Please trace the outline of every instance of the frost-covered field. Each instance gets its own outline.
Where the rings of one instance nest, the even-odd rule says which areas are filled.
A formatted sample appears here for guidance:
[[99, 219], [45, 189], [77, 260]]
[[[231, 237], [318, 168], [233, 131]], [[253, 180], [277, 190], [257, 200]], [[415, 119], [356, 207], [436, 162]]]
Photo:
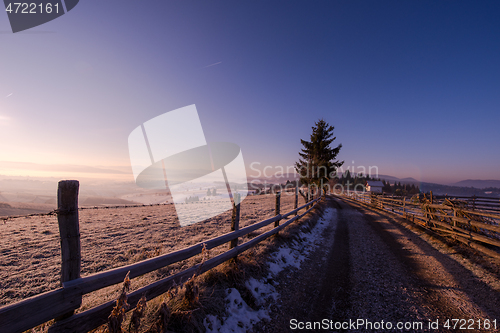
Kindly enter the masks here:
[[[229, 232], [231, 221], [231, 210], [206, 221], [180, 228], [173, 205], [81, 210], [79, 214], [81, 239], [82, 265], [82, 276], [136, 262], [154, 256], [178, 250]], [[58, 287], [61, 261], [57, 216], [34, 216], [6, 220], [0, 227], [0, 305], [8, 304]], [[274, 216], [275, 197], [270, 195], [248, 197], [241, 203], [241, 215], [240, 228], [270, 217]], [[174, 272], [191, 266], [202, 259], [197, 257], [145, 275], [132, 281], [132, 289], [145, 285]], [[115, 297], [118, 287], [112, 286], [85, 296], [83, 301], [82, 310], [94, 306]], [[281, 199], [281, 213], [293, 210], [294, 196], [284, 194]], [[211, 257], [228, 249], [226, 245], [210, 250]], [[202, 207], [201, 203], [186, 204], [195, 212]], [[272, 227], [272, 225], [258, 231], [259, 233]], [[299, 197], [299, 204], [303, 204], [303, 199]]]

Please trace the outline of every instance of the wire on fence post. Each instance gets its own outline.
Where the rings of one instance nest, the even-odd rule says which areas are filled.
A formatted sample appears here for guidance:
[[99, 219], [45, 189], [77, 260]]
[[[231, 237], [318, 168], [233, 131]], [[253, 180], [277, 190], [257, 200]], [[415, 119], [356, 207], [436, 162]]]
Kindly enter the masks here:
[[[235, 193], [234, 196], [233, 210], [231, 227], [231, 231], [234, 231], [239, 230], [240, 210], [240, 200], [241, 198], [239, 193]], [[238, 244], [238, 238], [236, 238], [230, 241], [230, 248], [235, 248]]]
[[[58, 183], [58, 191], [57, 195], [58, 203], [58, 208], [57, 213], [60, 236], [62, 262], [61, 267], [61, 283], [80, 278], [81, 262], [81, 251], [79, 225], [78, 202], [79, 182], [76, 180], [65, 180]], [[71, 311], [55, 319], [61, 320], [73, 315], [74, 311]], [[75, 301], [81, 303], [81, 297]]]
[[[279, 215], [280, 213], [280, 202], [281, 192], [277, 192], [276, 194], [275, 209], [275, 215]], [[278, 227], [280, 222], [279, 219], [275, 221], [275, 227]]]

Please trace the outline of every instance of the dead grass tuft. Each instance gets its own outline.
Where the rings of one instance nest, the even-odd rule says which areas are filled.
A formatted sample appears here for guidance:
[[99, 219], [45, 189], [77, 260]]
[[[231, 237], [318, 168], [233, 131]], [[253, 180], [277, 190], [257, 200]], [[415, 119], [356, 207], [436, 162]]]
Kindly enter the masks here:
[[136, 307], [133, 311], [129, 324], [129, 332], [134, 332], [138, 333], [140, 325], [141, 319], [143, 317], [144, 311], [146, 307], [146, 297], [143, 295], [139, 301]]
[[199, 289], [194, 280], [195, 279], [195, 275], [193, 275], [193, 277], [187, 281], [184, 285], [185, 290], [184, 295], [183, 303], [188, 309], [192, 309], [196, 308], [199, 304]]
[[164, 302], [162, 302], [159, 309], [155, 315], [155, 320], [154, 322], [146, 332], [149, 333], [163, 333], [167, 332], [167, 328], [171, 315], [171, 313], [169, 309], [167, 304]]

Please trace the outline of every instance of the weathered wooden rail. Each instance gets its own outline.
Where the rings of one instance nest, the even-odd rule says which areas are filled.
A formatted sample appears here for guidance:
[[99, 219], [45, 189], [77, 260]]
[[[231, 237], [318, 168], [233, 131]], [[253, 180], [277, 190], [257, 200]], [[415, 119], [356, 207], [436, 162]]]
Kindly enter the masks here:
[[500, 200], [495, 198], [479, 197], [463, 197], [435, 196], [431, 193], [430, 198], [417, 202], [405, 197], [389, 197], [382, 195], [376, 195], [365, 192], [350, 192], [343, 195], [369, 206], [387, 211], [393, 212], [426, 228], [434, 231], [451, 235], [457, 240], [477, 248], [495, 257], [500, 257], [500, 253], [495, 250], [500, 249], [500, 212]]
[[[242, 253], [310, 212], [321, 198], [321, 196], [298, 207], [298, 190], [295, 194], [295, 209], [285, 214], [280, 214], [280, 193], [276, 194], [276, 216], [239, 229], [239, 196], [235, 195], [231, 232], [184, 249], [152, 258], [136, 263], [82, 277], [80, 277], [80, 239], [77, 202], [79, 185], [77, 181], [60, 181], [58, 191], [58, 219], [60, 232], [62, 261], [61, 276], [62, 287], [0, 308], [0, 332], [7, 333], [22, 332], [56, 318], [56, 323], [49, 328], [49, 332], [64, 332], [85, 333], [105, 323], [116, 301], [110, 301], [77, 314], [72, 313], [82, 305], [82, 295], [122, 282], [128, 272], [131, 279], [190, 258], [201, 253], [204, 247], [210, 249], [229, 243], [229, 250], [202, 263], [138, 289], [127, 296], [132, 309], [143, 295], [149, 300], [167, 292], [172, 286], [180, 284], [195, 274], [201, 274]], [[242, 244], [238, 244], [238, 238], [264, 227], [274, 222], [274, 228]], [[302, 214], [297, 214], [304, 209]]]

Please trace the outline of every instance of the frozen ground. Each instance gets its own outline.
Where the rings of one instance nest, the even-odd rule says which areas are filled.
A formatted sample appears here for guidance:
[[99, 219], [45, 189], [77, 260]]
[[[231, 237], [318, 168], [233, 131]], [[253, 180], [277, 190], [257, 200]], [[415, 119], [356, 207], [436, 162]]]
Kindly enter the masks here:
[[[206, 221], [183, 227], [179, 226], [173, 205], [155, 206], [79, 210], [82, 259], [82, 276], [143, 260], [150, 257], [175, 251], [215, 237], [230, 232], [231, 210]], [[35, 216], [4, 220], [0, 226], [0, 305], [8, 304], [59, 287], [60, 259], [59, 231], [56, 216]], [[240, 228], [273, 216], [275, 207], [275, 197], [271, 195], [248, 197], [241, 203], [241, 215]], [[202, 259], [196, 257], [132, 280], [132, 289], [138, 288], [169, 274], [189, 267]], [[114, 298], [117, 293], [117, 286], [112, 286], [85, 296], [80, 311]], [[283, 195], [281, 212], [286, 212], [293, 209], [294, 196]], [[225, 251], [228, 247], [223, 246], [210, 250], [212, 256]], [[203, 204], [187, 204], [195, 212]], [[266, 231], [273, 226], [268, 226], [258, 232]], [[299, 202], [304, 203], [301, 197]]]

